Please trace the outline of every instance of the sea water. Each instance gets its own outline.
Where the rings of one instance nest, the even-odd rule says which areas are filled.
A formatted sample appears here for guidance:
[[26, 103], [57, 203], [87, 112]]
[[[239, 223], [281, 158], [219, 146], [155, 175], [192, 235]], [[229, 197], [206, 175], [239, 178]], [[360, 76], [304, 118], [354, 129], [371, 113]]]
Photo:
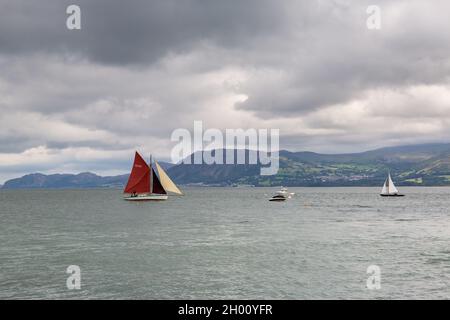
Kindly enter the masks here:
[[[0, 190], [0, 298], [5, 299], [403, 299], [450, 298], [450, 188], [405, 188], [400, 189], [407, 196], [402, 198], [383, 198], [379, 196], [379, 188], [289, 188], [297, 194], [287, 202], [269, 202], [268, 198], [275, 192], [275, 188], [184, 188], [185, 196], [172, 196], [165, 202], [129, 202], [122, 200], [121, 190]], [[68, 289], [66, 268], [74, 265], [80, 267], [80, 289]], [[379, 289], [368, 286], [370, 266], [379, 267]]]

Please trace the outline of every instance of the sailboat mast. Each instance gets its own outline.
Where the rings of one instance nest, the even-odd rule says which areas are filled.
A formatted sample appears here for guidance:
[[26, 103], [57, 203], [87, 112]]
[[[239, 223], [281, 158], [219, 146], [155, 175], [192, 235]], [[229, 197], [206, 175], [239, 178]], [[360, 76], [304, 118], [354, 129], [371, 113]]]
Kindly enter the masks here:
[[150, 194], [154, 193], [153, 192], [153, 177], [152, 160], [152, 156], [150, 153], [150, 160], [149, 164], [150, 170]]

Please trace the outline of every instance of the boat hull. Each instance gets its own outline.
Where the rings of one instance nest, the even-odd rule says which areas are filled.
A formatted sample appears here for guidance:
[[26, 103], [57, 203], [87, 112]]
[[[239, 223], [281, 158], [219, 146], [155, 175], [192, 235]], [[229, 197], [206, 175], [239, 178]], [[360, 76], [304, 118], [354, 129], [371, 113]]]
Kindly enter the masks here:
[[385, 197], [403, 197], [406, 195], [400, 194], [380, 194], [380, 196]]
[[124, 197], [124, 200], [131, 201], [163, 201], [168, 199], [168, 195], [160, 194], [141, 194], [143, 195], [132, 196], [128, 196]]
[[285, 198], [272, 198], [270, 199], [269, 200], [269, 201], [274, 202], [282, 202], [288, 200]]

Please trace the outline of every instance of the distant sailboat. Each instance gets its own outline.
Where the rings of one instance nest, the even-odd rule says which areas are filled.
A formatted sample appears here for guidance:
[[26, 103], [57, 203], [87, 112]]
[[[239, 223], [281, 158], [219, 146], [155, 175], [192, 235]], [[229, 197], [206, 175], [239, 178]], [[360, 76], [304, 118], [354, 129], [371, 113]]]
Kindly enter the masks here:
[[147, 164], [140, 154], [136, 152], [134, 161], [130, 176], [124, 191], [125, 196], [124, 199], [131, 201], [154, 200], [166, 200], [168, 196], [167, 192], [171, 192], [177, 194], [182, 195], [182, 193], [156, 161], [155, 160], [155, 165], [158, 176], [156, 173], [152, 165], [152, 161], [150, 158], [150, 164]]
[[401, 194], [400, 194], [398, 190], [392, 181], [390, 173], [389, 173], [387, 178], [384, 184], [380, 195], [384, 197], [390, 197], [388, 196], [395, 197], [400, 197], [405, 195]]

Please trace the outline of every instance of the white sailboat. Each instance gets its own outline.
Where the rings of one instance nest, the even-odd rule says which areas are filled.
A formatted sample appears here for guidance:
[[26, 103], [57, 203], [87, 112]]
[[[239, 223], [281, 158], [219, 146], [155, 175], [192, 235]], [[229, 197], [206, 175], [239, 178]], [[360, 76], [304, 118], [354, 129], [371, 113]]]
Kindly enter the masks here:
[[392, 181], [390, 173], [389, 173], [387, 178], [384, 184], [381, 192], [380, 195], [384, 197], [400, 197], [405, 195], [401, 194], [400, 194], [393, 181]]
[[181, 195], [183, 194], [180, 190], [164, 171], [159, 164], [155, 161], [156, 170], [158, 173], [157, 175], [153, 167], [151, 157], [148, 165], [140, 154], [136, 152], [132, 170], [126, 186], [124, 190], [125, 195], [124, 199], [130, 201], [167, 200], [168, 196], [168, 192]]

